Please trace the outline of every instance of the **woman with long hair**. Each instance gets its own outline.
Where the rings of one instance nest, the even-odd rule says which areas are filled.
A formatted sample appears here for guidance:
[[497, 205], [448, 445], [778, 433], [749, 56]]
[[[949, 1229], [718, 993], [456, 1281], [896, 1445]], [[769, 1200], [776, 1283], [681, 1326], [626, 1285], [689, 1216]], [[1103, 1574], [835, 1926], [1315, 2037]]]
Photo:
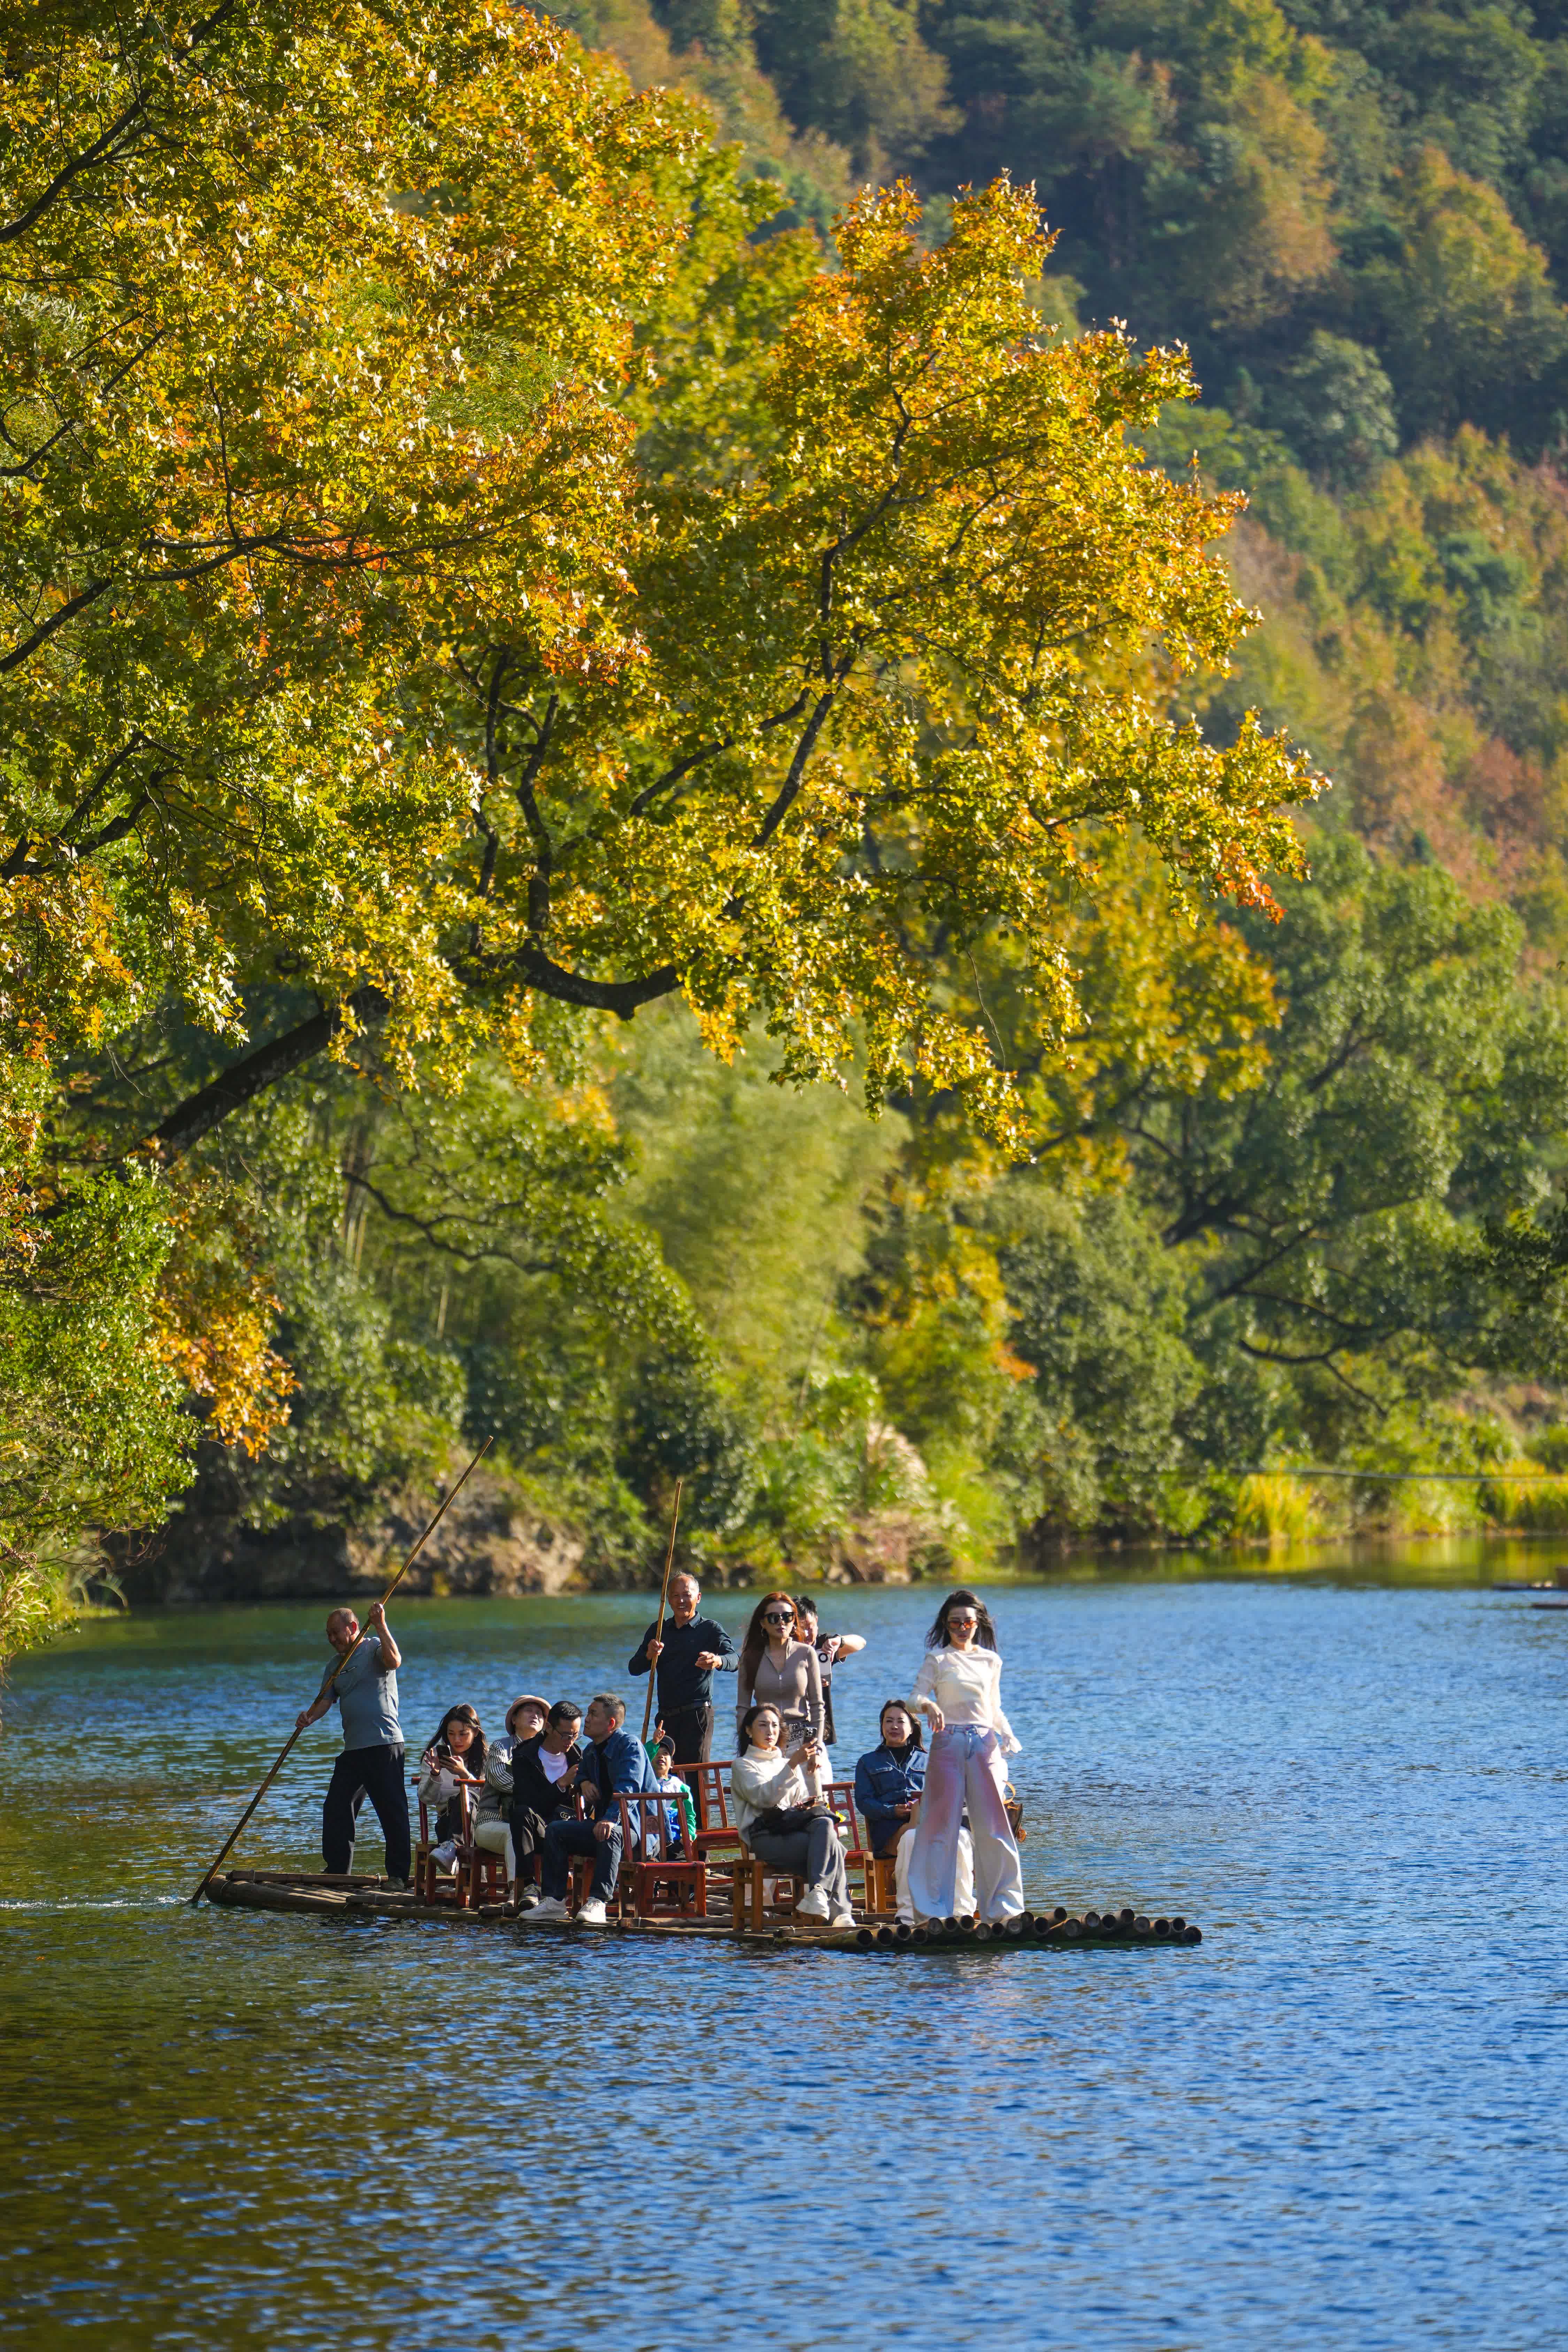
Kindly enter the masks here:
[[484, 1787], [487, 1747], [478, 1714], [472, 1706], [464, 1703], [448, 1708], [421, 1759], [418, 1794], [421, 1803], [436, 1815], [433, 1854], [438, 1867], [447, 1872], [457, 1866], [457, 1843], [464, 1824], [463, 1790]]
[[781, 1745], [782, 1718], [772, 1701], [749, 1706], [738, 1729], [737, 1754], [731, 1767], [731, 1808], [735, 1827], [749, 1850], [769, 1869], [805, 1879], [805, 1888], [794, 1916], [843, 1929], [853, 1926], [844, 1852], [836, 1824], [823, 1799], [821, 1774], [827, 1759], [815, 1739], [788, 1756]]
[[992, 1921], [1018, 1916], [1024, 1907], [1019, 1853], [1004, 1802], [1003, 1759], [1020, 1748], [999, 1703], [1001, 1659], [994, 1624], [976, 1593], [962, 1588], [946, 1598], [928, 1635], [926, 1654], [916, 1679], [910, 1707], [924, 1715], [933, 1734], [915, 1833], [910, 1848], [909, 1891], [915, 1912], [924, 1917], [955, 1916], [962, 1829], [966, 1806], [973, 1845], [973, 1865], [981, 1917]]
[[788, 1751], [822, 1739], [824, 1732], [823, 1694], [818, 1657], [810, 1643], [799, 1638], [796, 1611], [790, 1594], [776, 1591], [764, 1595], [754, 1609], [742, 1643], [738, 1675], [737, 1737], [749, 1709], [765, 1700], [778, 1710], [782, 1727], [782, 1747]]

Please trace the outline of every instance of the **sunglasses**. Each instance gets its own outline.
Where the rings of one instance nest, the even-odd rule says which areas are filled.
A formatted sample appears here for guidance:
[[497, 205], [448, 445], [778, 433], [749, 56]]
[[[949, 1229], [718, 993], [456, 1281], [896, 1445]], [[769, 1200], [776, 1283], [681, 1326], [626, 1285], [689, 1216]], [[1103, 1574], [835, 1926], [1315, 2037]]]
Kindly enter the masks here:
[[979, 1620], [971, 1612], [952, 1612], [946, 1621], [949, 1626], [976, 1625]]
[[764, 1612], [763, 1622], [769, 1624], [788, 1624], [794, 1622], [793, 1612]]

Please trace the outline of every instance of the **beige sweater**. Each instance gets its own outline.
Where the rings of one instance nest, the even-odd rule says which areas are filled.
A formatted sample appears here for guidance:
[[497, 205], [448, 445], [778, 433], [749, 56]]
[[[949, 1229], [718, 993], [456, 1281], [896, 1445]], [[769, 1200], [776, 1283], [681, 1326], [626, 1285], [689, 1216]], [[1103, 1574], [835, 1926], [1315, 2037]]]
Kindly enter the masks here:
[[749, 1843], [752, 1826], [757, 1815], [774, 1806], [798, 1805], [815, 1801], [821, 1793], [817, 1773], [808, 1774], [797, 1761], [776, 1749], [765, 1753], [747, 1748], [731, 1765], [731, 1816], [740, 1835]]
[[785, 1746], [798, 1745], [803, 1735], [820, 1740], [824, 1727], [824, 1709], [819, 1661], [812, 1645], [797, 1641], [788, 1644], [782, 1666], [775, 1664], [771, 1650], [765, 1649], [756, 1670], [754, 1686], [748, 1679], [744, 1664], [740, 1670], [736, 1724], [738, 1746], [741, 1725], [747, 1711], [754, 1704], [767, 1703], [777, 1707], [785, 1721]]

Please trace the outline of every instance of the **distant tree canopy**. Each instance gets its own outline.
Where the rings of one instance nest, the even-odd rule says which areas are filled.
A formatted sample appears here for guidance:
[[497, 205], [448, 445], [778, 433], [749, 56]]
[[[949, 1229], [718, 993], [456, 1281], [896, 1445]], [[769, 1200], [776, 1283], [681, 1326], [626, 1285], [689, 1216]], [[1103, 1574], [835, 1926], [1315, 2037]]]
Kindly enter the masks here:
[[[1184, 673], [1223, 664], [1248, 616], [1207, 547], [1235, 506], [1148, 466], [1134, 436], [1190, 388], [1182, 352], [1041, 337], [1025, 288], [1047, 249], [1034, 203], [1003, 184], [964, 198], [941, 250], [922, 249], [908, 191], [865, 196], [843, 222], [837, 270], [803, 237], [750, 238], [777, 200], [741, 182], [685, 100], [645, 94], [526, 12], [324, 5], [247, 9], [224, 0], [195, 23], [82, 6], [7, 18], [0, 274], [6, 362], [0, 678], [7, 1299], [18, 1350], [69, 1422], [70, 1363], [49, 1349], [96, 1280], [115, 1304], [103, 1353], [125, 1370], [144, 1313], [142, 1497], [175, 1473], [183, 1386], [205, 1395], [219, 1430], [260, 1444], [288, 1407], [265, 1285], [214, 1240], [214, 1194], [165, 1172], [247, 1102], [374, 1026], [384, 1080], [456, 1087], [480, 1047], [538, 1076], [569, 1020], [683, 994], [721, 1052], [755, 1024], [777, 1039], [786, 1076], [832, 1076], [858, 1059], [873, 1104], [910, 1076], [952, 1087], [1000, 1129], [1017, 1112], [984, 1020], [954, 1017], [933, 950], [1005, 924], [1035, 977], [1046, 1040], [1075, 1018], [1063, 908], [1093, 888], [1097, 845], [1135, 825], [1184, 889], [1258, 904], [1296, 855], [1287, 809], [1310, 787], [1307, 763], [1247, 719], [1212, 745], [1168, 698]], [[96, 1456], [33, 1447], [26, 1389], [13, 1396], [11, 1541], [82, 1517]], [[147, 1042], [165, 1004], [211, 1041], [204, 1072]], [[200, 1244], [174, 1250], [174, 1201]], [[888, 8], [894, 51], [913, 22]]]
[[[658, 18], [682, 76], [710, 98], [753, 162], [820, 217], [866, 173], [910, 172], [941, 210], [952, 191], [1006, 173], [1037, 191], [1061, 239], [1054, 262], [1075, 280], [1087, 317], [1127, 319], [1139, 340], [1189, 342], [1209, 397], [1259, 409], [1289, 433], [1297, 369], [1317, 336], [1349, 343], [1392, 384], [1403, 439], [1473, 422], [1534, 454], [1560, 441], [1568, 407], [1568, 67], [1560, 10], [1490, 0], [1447, 0], [1444, 6], [1363, 7], [1318, 0], [813, 0], [810, 7], [740, 0], [563, 0], [559, 13], [592, 41], [633, 52], [632, 20]], [[736, 100], [742, 64], [761, 68], [786, 121], [775, 127]]]

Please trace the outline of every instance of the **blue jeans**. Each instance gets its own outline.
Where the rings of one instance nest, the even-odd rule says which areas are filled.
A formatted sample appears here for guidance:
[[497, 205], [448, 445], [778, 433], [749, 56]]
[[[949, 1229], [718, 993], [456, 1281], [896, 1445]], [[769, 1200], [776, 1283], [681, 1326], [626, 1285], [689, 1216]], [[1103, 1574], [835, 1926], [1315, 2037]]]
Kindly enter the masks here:
[[569, 1857], [574, 1854], [593, 1854], [595, 1864], [592, 1882], [592, 1896], [605, 1902], [615, 1888], [621, 1861], [623, 1840], [619, 1819], [611, 1821], [607, 1836], [598, 1837], [595, 1823], [560, 1818], [548, 1823], [542, 1850], [541, 1882], [542, 1894], [546, 1898], [565, 1899], [570, 1883]]

